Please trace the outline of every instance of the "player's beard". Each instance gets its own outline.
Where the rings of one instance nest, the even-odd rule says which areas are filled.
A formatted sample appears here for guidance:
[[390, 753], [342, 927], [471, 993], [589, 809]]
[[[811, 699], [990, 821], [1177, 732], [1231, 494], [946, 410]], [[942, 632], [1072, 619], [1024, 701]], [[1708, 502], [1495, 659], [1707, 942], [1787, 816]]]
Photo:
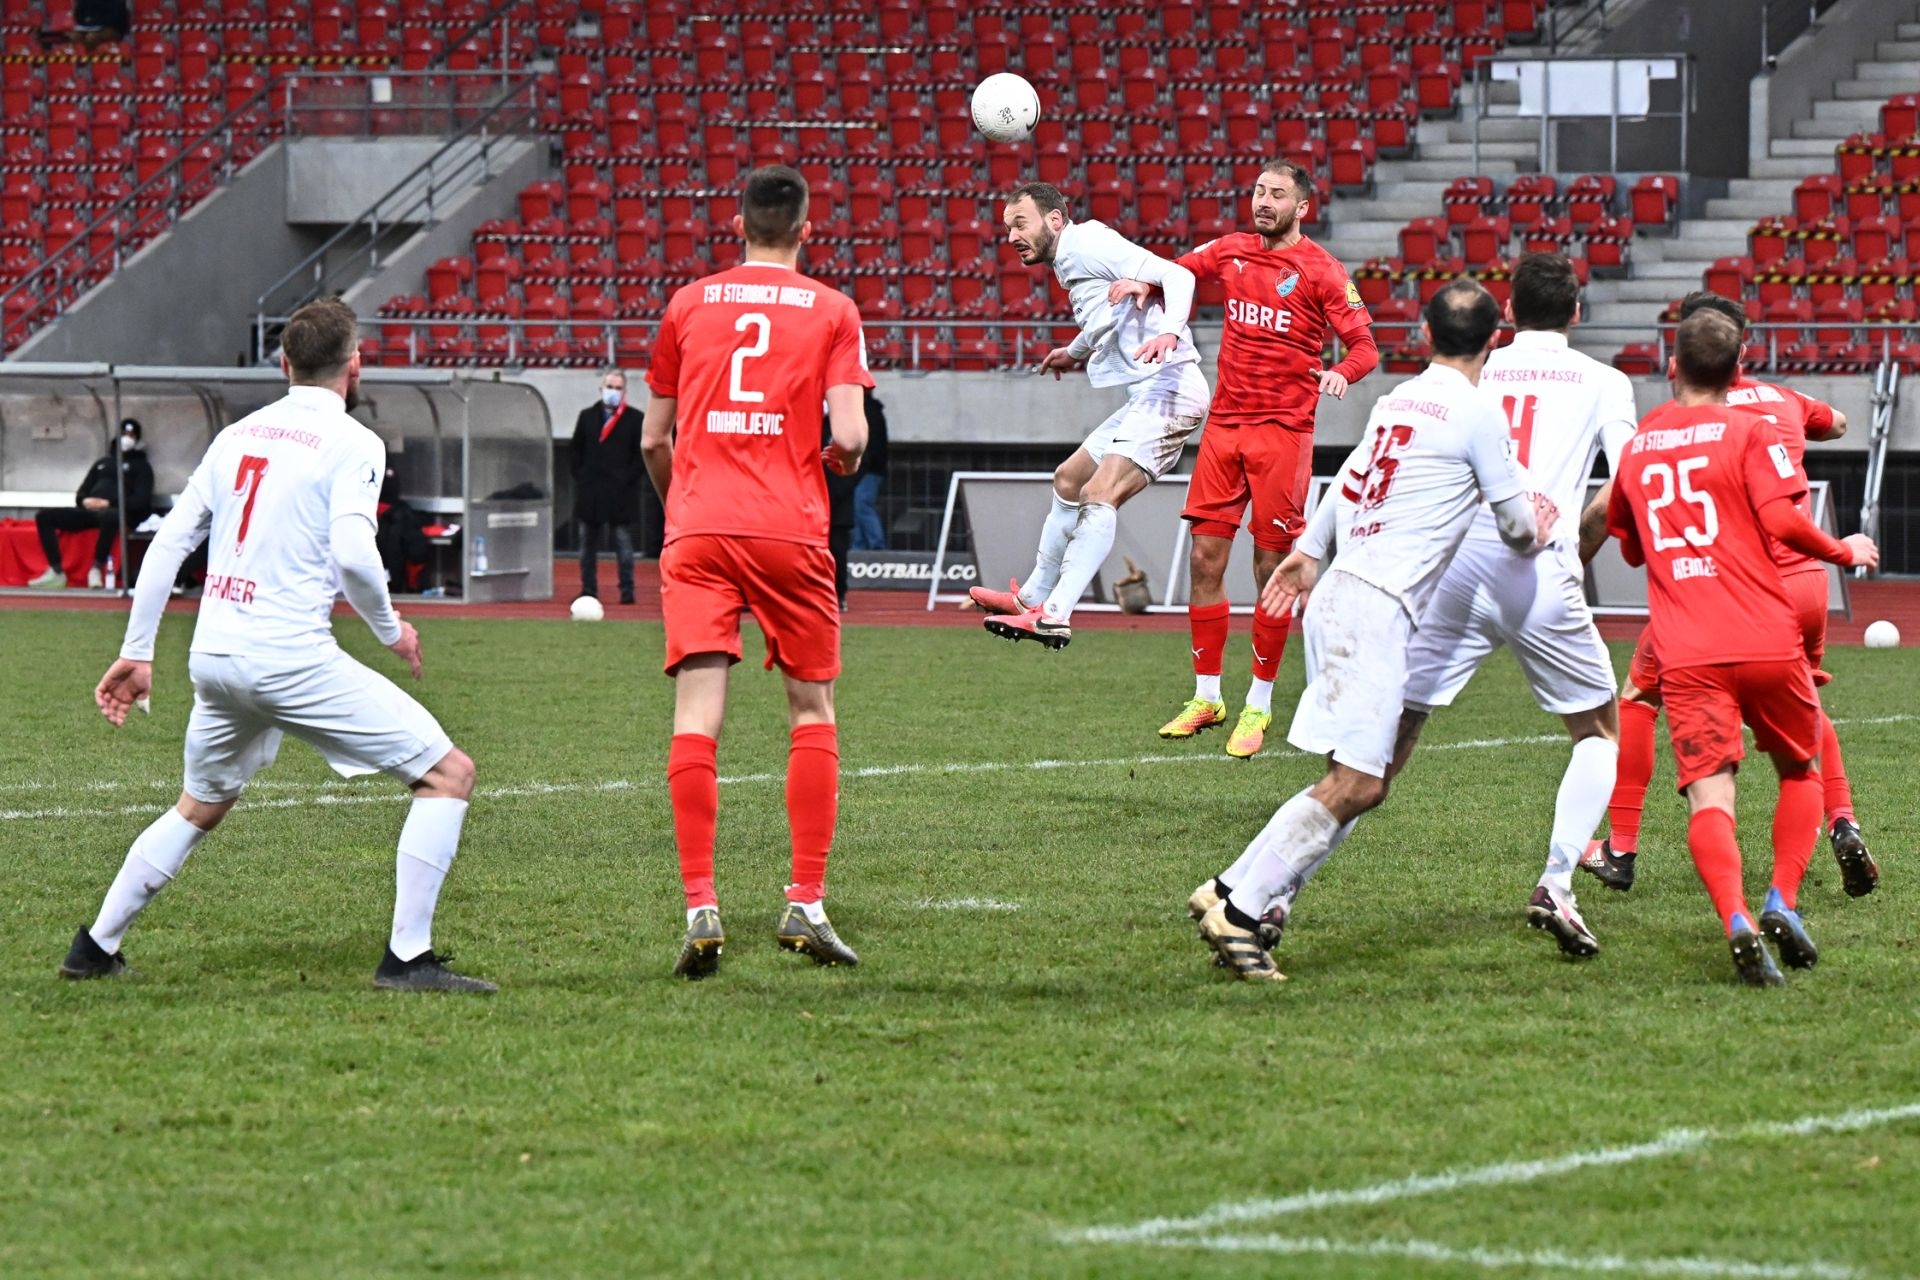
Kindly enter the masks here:
[[1031, 244], [1032, 259], [1027, 265], [1050, 265], [1053, 260], [1057, 236], [1045, 227], [1035, 230]]
[[359, 379], [355, 378], [350, 380], [346, 387], [343, 399], [346, 411], [351, 412], [360, 406], [362, 402]]
[[1254, 220], [1254, 229], [1256, 234], [1268, 240], [1278, 240], [1292, 233], [1298, 221], [1297, 212], [1281, 218], [1277, 217], [1269, 224], [1264, 224], [1257, 216]]

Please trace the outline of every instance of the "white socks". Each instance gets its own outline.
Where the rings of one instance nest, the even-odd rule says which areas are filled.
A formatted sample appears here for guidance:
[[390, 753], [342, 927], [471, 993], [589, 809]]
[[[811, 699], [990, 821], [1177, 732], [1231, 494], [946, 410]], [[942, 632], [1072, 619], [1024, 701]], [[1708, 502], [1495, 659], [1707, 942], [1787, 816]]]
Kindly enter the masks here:
[[1227, 876], [1232, 889], [1230, 904], [1249, 917], [1258, 920], [1275, 900], [1295, 893], [1329, 856], [1335, 835], [1342, 823], [1305, 789], [1282, 805]]
[[177, 875], [186, 858], [206, 833], [186, 820], [176, 808], [169, 808], [136, 838], [103, 903], [98, 918], [89, 931], [95, 943], [110, 954], [117, 952], [125, 933], [143, 909]]
[[1042, 530], [1034, 569], [1016, 594], [1022, 604], [1031, 607], [1036, 606], [1049, 595], [1060, 579], [1063, 561], [1081, 511], [1081, 504], [1064, 501], [1056, 491], [1051, 493], [1051, 505]]
[[1542, 882], [1571, 894], [1573, 872], [1605, 813], [1615, 783], [1619, 744], [1595, 735], [1576, 742], [1557, 794], [1548, 859]]
[[1195, 697], [1211, 702], [1221, 702], [1221, 674], [1196, 675]]
[[1263, 712], [1271, 713], [1271, 704], [1274, 682], [1257, 678], [1252, 680], [1246, 699], [1246, 705]]
[[390, 949], [397, 959], [408, 962], [430, 949], [432, 922], [441, 885], [457, 851], [468, 802], [448, 797], [416, 797], [412, 802], [399, 839], [396, 863], [396, 888]]
[[1113, 505], [1102, 503], [1083, 503], [1067, 547], [1059, 580], [1045, 598], [1045, 608], [1050, 615], [1062, 619], [1069, 618], [1074, 608], [1112, 551], [1117, 527], [1117, 510]]

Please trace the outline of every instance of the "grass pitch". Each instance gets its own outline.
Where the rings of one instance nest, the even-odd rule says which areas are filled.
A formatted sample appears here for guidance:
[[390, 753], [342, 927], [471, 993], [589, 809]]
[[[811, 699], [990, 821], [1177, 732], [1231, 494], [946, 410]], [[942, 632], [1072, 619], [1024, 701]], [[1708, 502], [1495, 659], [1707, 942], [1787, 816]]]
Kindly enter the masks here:
[[[380, 778], [343, 784], [294, 742], [126, 940], [139, 980], [63, 985], [52, 974], [76, 925], [89, 921], [131, 838], [178, 792], [187, 620], [164, 626], [153, 715], [115, 733], [92, 709], [89, 690], [119, 645], [117, 616], [8, 613], [0, 772], [0, 1044], [0, 1277], [822, 1276], [1510, 1276], [1583, 1274], [1880, 1278], [1920, 1273], [1920, 1112], [1920, 1059], [1914, 748], [1920, 654], [1840, 650], [1828, 696], [1884, 885], [1871, 899], [1847, 900], [1823, 840], [1802, 902], [1823, 960], [1783, 992], [1740, 989], [1684, 850], [1684, 816], [1665, 760], [1652, 788], [1640, 883], [1625, 897], [1578, 882], [1604, 954], [1575, 965], [1522, 923], [1566, 751], [1504, 658], [1433, 723], [1408, 775], [1304, 896], [1279, 958], [1289, 983], [1256, 990], [1213, 971], [1181, 908], [1193, 884], [1225, 864], [1318, 763], [1278, 748], [1244, 766], [1223, 759], [1220, 733], [1180, 745], [1153, 736], [1187, 691], [1184, 636], [1085, 632], [1058, 657], [963, 630], [850, 630], [840, 700], [844, 781], [829, 905], [862, 966], [826, 972], [775, 949], [772, 931], [786, 869], [784, 716], [777, 678], [742, 664], [721, 757], [720, 893], [730, 937], [721, 976], [695, 986], [668, 977], [683, 921], [663, 775], [671, 704], [658, 627], [421, 619], [429, 675], [417, 692], [479, 764], [480, 790], [442, 904], [435, 945], [505, 988], [495, 999], [409, 998], [367, 988], [385, 936], [403, 793]], [[1749, 887], [1763, 892], [1772, 783], [1764, 766], [1742, 776]], [[1296, 642], [1280, 683], [1281, 727], [1302, 682]], [[341, 623], [348, 648], [392, 671], [356, 622]], [[1783, 1130], [1771, 1123], [1861, 1111], [1836, 1129]], [[1244, 630], [1229, 666], [1230, 699], [1244, 690]]]

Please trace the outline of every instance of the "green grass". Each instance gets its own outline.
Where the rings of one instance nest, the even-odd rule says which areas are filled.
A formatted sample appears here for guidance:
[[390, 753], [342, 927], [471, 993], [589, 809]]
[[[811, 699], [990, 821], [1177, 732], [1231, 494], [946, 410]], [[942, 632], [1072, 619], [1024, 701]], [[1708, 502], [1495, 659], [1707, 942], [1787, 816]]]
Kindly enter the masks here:
[[[1497, 1253], [1810, 1265], [1876, 1278], [1920, 1271], [1920, 1119], [1807, 1138], [1740, 1134], [1664, 1158], [1231, 1225], [1232, 1234], [1442, 1244], [1452, 1258], [1248, 1253], [1066, 1240], [1074, 1229], [1201, 1213], [1212, 1205], [1649, 1141], [1677, 1126], [1729, 1131], [1757, 1122], [1920, 1102], [1914, 722], [1920, 654], [1837, 651], [1827, 702], [1842, 728], [1861, 811], [1887, 879], [1872, 899], [1846, 900], [1823, 841], [1803, 902], [1824, 958], [1783, 992], [1741, 990], [1684, 850], [1684, 818], [1664, 759], [1652, 791], [1640, 884], [1626, 897], [1580, 882], [1603, 955], [1575, 966], [1522, 924], [1566, 750], [1548, 741], [1425, 753], [1304, 897], [1280, 957], [1290, 983], [1256, 990], [1210, 970], [1181, 908], [1194, 883], [1224, 865], [1317, 764], [1283, 750], [1234, 766], [1217, 734], [1185, 746], [1152, 735], [1186, 692], [1183, 636], [1086, 632], [1059, 657], [960, 630], [850, 630], [840, 700], [845, 781], [830, 885], [835, 922], [865, 960], [856, 971], [820, 971], [774, 949], [771, 933], [787, 863], [781, 786], [749, 779], [723, 788], [718, 879], [731, 937], [721, 975], [695, 987], [668, 978], [683, 918], [663, 778], [671, 706], [657, 627], [426, 620], [426, 702], [479, 764], [481, 789], [442, 906], [435, 943], [505, 988], [493, 1000], [392, 997], [367, 988], [386, 930], [400, 793], [383, 779], [336, 784], [314, 753], [291, 741], [257, 788], [127, 938], [138, 981], [62, 985], [52, 971], [142, 826], [176, 793], [187, 703], [184, 620], [166, 624], [153, 717], [111, 731], [88, 694], [119, 642], [116, 617], [7, 613], [0, 781], [0, 1062], [0, 1277], [819, 1276], [1451, 1276], [1568, 1274], [1541, 1262], [1495, 1267]], [[1428, 731], [1428, 744], [1553, 734], [1503, 657]], [[779, 774], [786, 742], [778, 681], [754, 661], [737, 668], [722, 775]], [[1772, 783], [1762, 767], [1743, 777], [1750, 884], [1763, 888]], [[853, 776], [869, 766], [1135, 758], [1156, 762]], [[1301, 682], [1296, 642], [1281, 680], [1282, 725]], [[941, 910], [927, 904], [967, 898], [1018, 904], [1018, 910]], [[341, 625], [350, 649], [372, 649], [357, 623]], [[1244, 687], [1242, 633], [1227, 684]]]

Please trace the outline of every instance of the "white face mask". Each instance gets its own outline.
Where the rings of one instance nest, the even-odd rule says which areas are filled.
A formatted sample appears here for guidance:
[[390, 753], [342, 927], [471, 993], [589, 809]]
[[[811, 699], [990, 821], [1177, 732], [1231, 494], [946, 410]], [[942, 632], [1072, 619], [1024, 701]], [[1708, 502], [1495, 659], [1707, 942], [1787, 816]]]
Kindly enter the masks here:
[[140, 446], [139, 438], [131, 434], [124, 434], [120, 439], [120, 446], [123, 451], [130, 451], [137, 450]]
[[608, 407], [617, 407], [624, 399], [624, 389], [608, 387], [602, 389], [602, 401]]

